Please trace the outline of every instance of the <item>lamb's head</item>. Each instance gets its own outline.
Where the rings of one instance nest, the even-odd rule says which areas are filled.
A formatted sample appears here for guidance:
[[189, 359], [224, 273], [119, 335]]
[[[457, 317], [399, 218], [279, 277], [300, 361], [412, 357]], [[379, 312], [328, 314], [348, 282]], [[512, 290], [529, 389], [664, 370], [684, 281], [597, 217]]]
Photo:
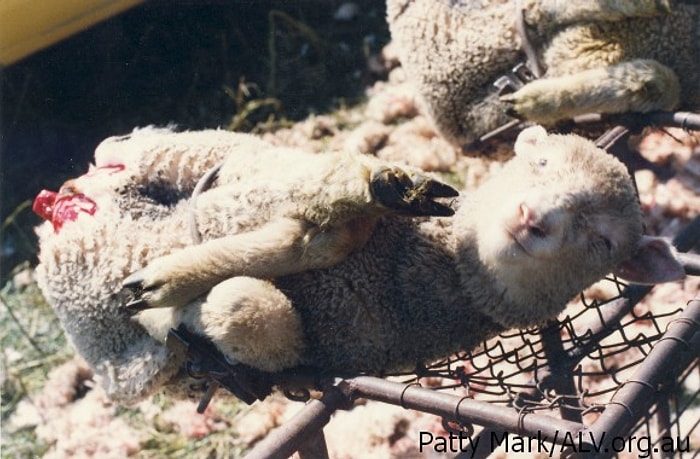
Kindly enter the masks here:
[[[172, 148], [173, 142], [153, 129], [142, 129], [130, 135], [106, 139], [96, 149], [94, 163], [86, 173], [64, 183], [57, 192], [43, 190], [35, 199], [34, 210], [47, 221], [36, 229], [39, 239], [39, 264], [36, 271], [39, 286], [80, 355], [90, 364], [111, 398], [131, 402], [151, 392], [178, 370], [178, 361], [171, 356], [167, 348], [153, 338], [142, 325], [130, 319], [124, 308], [125, 298], [121, 293], [123, 280], [128, 274], [141, 268], [151, 260], [191, 243], [187, 223], [189, 202], [158, 200], [162, 196], [178, 195], [181, 191], [155, 187], [167, 178], [198, 174], [193, 165], [205, 170], [222, 160], [218, 153], [206, 151], [198, 155], [186, 145], [179, 150]], [[194, 185], [190, 179], [185, 186], [188, 196]], [[180, 182], [173, 179], [166, 183], [176, 188]], [[190, 154], [185, 160], [179, 161], [186, 152]]]
[[[615, 272], [630, 281], [652, 283], [676, 279], [684, 275], [683, 268], [675, 259], [673, 250], [665, 240], [643, 236], [642, 216], [632, 179], [622, 163], [587, 140], [574, 135], [549, 135], [537, 125], [522, 132], [515, 145], [516, 156], [477, 191], [474, 210], [478, 218], [474, 225], [479, 256], [506, 291], [506, 295], [512, 302], [536, 304], [543, 309], [560, 308], [578, 292], [607, 274]], [[526, 314], [512, 320], [533, 321]]]
[[97, 201], [101, 201], [100, 197], [105, 197], [111, 190], [105, 186], [105, 178], [122, 171], [124, 166], [119, 164], [104, 166], [92, 166], [87, 173], [75, 179], [69, 180], [62, 185], [58, 192], [43, 190], [36, 197], [33, 204], [33, 211], [41, 217], [52, 223], [55, 232], [58, 233], [66, 222], [72, 222], [82, 215], [93, 216], [99, 207]]
[[542, 127], [526, 129], [519, 137], [515, 146], [516, 156], [484, 186], [479, 195], [492, 211], [479, 222], [479, 246], [483, 258], [497, 260], [497, 264], [516, 265], [526, 261], [530, 267], [536, 261], [570, 260], [577, 263], [590, 262], [585, 271], [593, 270], [592, 276], [599, 276], [629, 256], [642, 237], [642, 219], [633, 184], [624, 165], [612, 156], [598, 150], [592, 143], [578, 136], [547, 135]]
[[[55, 233], [59, 232], [65, 223], [75, 221], [84, 216], [94, 216], [96, 212], [126, 212], [134, 209], [119, 209], [117, 197], [120, 191], [137, 187], [134, 182], [143, 181], [143, 177], [149, 177], [148, 181], [152, 182], [156, 179], [162, 179], [156, 173], [152, 173], [148, 165], [142, 163], [142, 157], [151, 150], [157, 150], [164, 135], [172, 135], [171, 130], [148, 127], [134, 130], [131, 134], [107, 138], [98, 145], [95, 151], [94, 162], [86, 173], [65, 182], [57, 192], [46, 190], [42, 190], [34, 200], [33, 209], [39, 216], [52, 223]], [[164, 157], [169, 152], [167, 146], [161, 146]], [[153, 189], [149, 189], [144, 192], [153, 193]], [[150, 188], [154, 188], [153, 183], [149, 183]], [[139, 206], [138, 202], [130, 205]]]

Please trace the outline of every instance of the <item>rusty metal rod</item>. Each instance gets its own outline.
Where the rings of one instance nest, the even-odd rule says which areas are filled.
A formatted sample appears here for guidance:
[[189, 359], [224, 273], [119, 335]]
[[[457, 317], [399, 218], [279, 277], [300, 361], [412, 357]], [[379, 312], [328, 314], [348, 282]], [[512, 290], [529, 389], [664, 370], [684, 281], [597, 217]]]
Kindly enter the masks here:
[[700, 240], [700, 217], [696, 217], [692, 220], [681, 230], [673, 240], [673, 245], [677, 248], [679, 252], [689, 252]]
[[700, 130], [700, 114], [689, 112], [675, 112], [655, 111], [657, 112], [642, 113], [602, 114], [592, 113], [578, 116], [573, 119], [574, 124], [581, 125], [596, 123], [603, 123], [620, 124], [637, 130], [642, 127], [647, 126], [654, 126], [677, 127], [686, 130]]
[[[558, 323], [554, 322], [541, 330], [543, 348], [547, 362], [545, 367], [538, 368], [538, 372], [542, 371], [542, 375], [537, 374], [542, 380], [546, 379], [546, 387], [554, 389], [558, 395], [574, 394], [577, 392], [572, 373], [573, 366], [564, 349]], [[582, 422], [581, 410], [577, 399], [572, 407], [564, 403], [559, 408], [562, 419], [579, 423]]]
[[323, 396], [319, 399], [313, 399], [307, 403], [305, 407], [290, 420], [270, 433], [262, 440], [246, 455], [246, 459], [285, 459], [293, 454], [309, 440], [313, 443], [313, 436], [318, 434], [329, 421], [331, 416], [335, 411], [348, 403], [348, 399], [336, 386], [331, 386], [324, 391]]
[[359, 376], [345, 381], [349, 391], [354, 397], [360, 397], [400, 406], [406, 408], [436, 415], [457, 422], [467, 422], [494, 428], [525, 436], [545, 436], [552, 439], [557, 438], [560, 445], [563, 440], [562, 433], [569, 432], [574, 435], [584, 427], [582, 424], [524, 411], [519, 414], [512, 408], [423, 388], [416, 385], [398, 383], [368, 376]]
[[612, 443], [615, 437], [627, 434], [631, 426], [646, 413], [654, 401], [658, 386], [681, 369], [681, 371], [700, 355], [700, 341], [696, 336], [700, 331], [700, 300], [694, 300], [689, 303], [681, 316], [670, 323], [667, 331], [652, 349], [632, 377], [620, 386], [600, 417], [587, 429], [582, 436], [590, 448], [597, 450], [592, 457], [610, 457], [614, 449]]
[[285, 424], [274, 430], [247, 455], [245, 459], [280, 459], [287, 458], [300, 448], [311, 436], [317, 434], [328, 422], [332, 413], [336, 410], [346, 406], [358, 397], [391, 404], [436, 415], [457, 422], [471, 422], [488, 427], [495, 427], [496, 431], [534, 437], [540, 436], [555, 440], [559, 445], [566, 441], [563, 434], [567, 432], [574, 436], [586, 426], [579, 423], [557, 419], [549, 416], [526, 412], [518, 413], [512, 408], [499, 406], [489, 403], [427, 389], [416, 385], [399, 383], [369, 376], [360, 376], [344, 380], [326, 389], [322, 398], [312, 400], [295, 416]]
[[319, 429], [315, 434], [311, 435], [307, 439], [299, 448], [297, 452], [299, 459], [329, 459], [328, 450], [323, 429]]

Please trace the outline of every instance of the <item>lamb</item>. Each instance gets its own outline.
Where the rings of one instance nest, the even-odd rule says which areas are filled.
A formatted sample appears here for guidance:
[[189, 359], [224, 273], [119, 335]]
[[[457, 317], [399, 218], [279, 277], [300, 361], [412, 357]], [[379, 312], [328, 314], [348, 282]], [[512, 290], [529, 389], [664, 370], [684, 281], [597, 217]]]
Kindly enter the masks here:
[[[387, 15], [393, 40], [397, 45], [400, 60], [408, 77], [416, 86], [436, 127], [447, 140], [465, 149], [480, 137], [513, 120], [510, 116], [552, 127], [558, 122], [588, 113], [650, 112], [656, 110], [697, 109], [700, 105], [700, 4], [694, 2], [645, 1], [617, 0], [567, 2], [558, 0], [480, 1], [414, 0], [387, 0]], [[498, 91], [493, 85], [503, 75], [509, 75], [504, 90]], [[517, 10], [522, 11], [521, 22], [529, 40], [524, 40], [516, 25], [519, 20]], [[526, 59], [530, 70], [512, 71]]]
[[[269, 157], [263, 152], [272, 148], [255, 138], [217, 131], [194, 133], [138, 131], [129, 136], [105, 141], [96, 152], [97, 171], [72, 183], [73, 196], [90, 196], [96, 206], [82, 205], [57, 233], [48, 223], [40, 228], [41, 263], [37, 269], [41, 287], [81, 353], [101, 377], [113, 399], [128, 401], [143, 397], [174, 378], [181, 363], [160, 344], [168, 328], [181, 324], [211, 340], [232, 363], [243, 363], [270, 373], [304, 364], [338, 372], [384, 373], [409, 369], [463, 349], [470, 349], [506, 328], [534, 326], [555, 317], [577, 292], [613, 270], [632, 281], [663, 282], [685, 275], [667, 241], [642, 235], [641, 214], [631, 179], [622, 163], [579, 136], [548, 135], [539, 125], [522, 132], [515, 145], [516, 156], [476, 192], [456, 199], [452, 218], [439, 199], [452, 195], [449, 188], [419, 173], [409, 172], [410, 180], [403, 179], [402, 169], [366, 156], [310, 155], [292, 149]], [[223, 160], [219, 179], [194, 202], [197, 227], [205, 242], [194, 246], [185, 221], [194, 184], [207, 168]], [[82, 282], [66, 289], [66, 279], [78, 279]], [[422, 204], [407, 211], [413, 198]], [[273, 156], [279, 165], [265, 161]], [[280, 183], [259, 180], [272, 177]]]
[[[36, 270], [40, 286], [79, 352], [89, 362], [112, 399], [127, 402], [141, 398], [171, 379], [182, 365], [154, 336], [163, 339], [170, 322], [161, 316], [149, 321], [148, 311], [141, 314], [140, 320], [158, 329], [149, 335], [141, 324], [131, 320], [125, 306], [128, 298], [121, 288], [125, 277], [148, 263], [152, 273], [163, 255], [196, 243], [196, 238], [214, 239], [225, 234], [241, 234], [230, 248], [226, 238], [210, 241], [228, 250], [238, 250], [248, 275], [272, 276], [330, 265], [364, 243], [381, 215], [452, 215], [452, 209], [433, 198], [455, 196], [457, 191], [419, 172], [383, 163], [372, 157], [339, 153], [320, 156], [291, 149], [273, 147], [255, 136], [219, 131], [173, 133], [169, 130], [148, 128], [104, 140], [95, 151], [95, 165], [84, 175], [65, 183], [57, 193], [42, 191], [34, 202], [34, 211], [51, 222], [39, 228], [40, 262]], [[209, 290], [197, 290], [197, 276], [186, 272], [197, 259], [186, 256], [179, 265], [190, 282], [186, 289], [155, 297], [143, 292], [153, 306], [158, 299], [176, 307]], [[197, 198], [196, 220], [202, 223], [193, 234], [190, 222], [193, 192], [200, 178], [219, 164], [218, 180], [227, 186], [216, 186]], [[215, 270], [201, 267], [203, 275], [216, 275]], [[168, 261], [164, 268], [171, 270], [179, 266]], [[274, 349], [268, 346], [271, 352], [285, 352], [284, 346]], [[283, 252], [279, 244], [286, 244], [291, 253]], [[289, 314], [277, 320], [284, 322]]]

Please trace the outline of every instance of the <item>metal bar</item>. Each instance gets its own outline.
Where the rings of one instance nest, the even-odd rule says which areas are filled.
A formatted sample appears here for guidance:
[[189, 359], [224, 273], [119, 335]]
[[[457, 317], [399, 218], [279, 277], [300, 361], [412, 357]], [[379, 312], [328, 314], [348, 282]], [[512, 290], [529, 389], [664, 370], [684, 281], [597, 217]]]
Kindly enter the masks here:
[[596, 146], [603, 149], [607, 150], [617, 143], [619, 141], [624, 138], [628, 138], [630, 135], [629, 129], [623, 126], [616, 126], [608, 130], [595, 141]]
[[406, 408], [436, 415], [457, 422], [468, 422], [499, 430], [503, 430], [519, 435], [531, 437], [546, 437], [561, 445], [564, 441], [562, 433], [568, 432], [575, 436], [584, 426], [579, 423], [557, 419], [553, 417], [525, 411], [518, 412], [514, 409], [472, 399], [426, 389], [416, 385], [398, 383], [368, 376], [360, 376], [344, 381], [353, 397], [360, 397], [400, 406]]
[[[656, 420], [657, 427], [656, 428], [657, 438], [669, 434], [671, 428], [670, 419], [670, 411], [668, 398], [671, 394], [668, 392], [662, 392], [657, 396], [656, 401], [657, 410], [654, 416]], [[661, 452], [661, 459], [671, 459], [673, 455], [668, 452]]]
[[688, 112], [654, 112], [649, 114], [649, 118], [652, 122], [654, 124], [662, 126], [679, 127], [685, 130], [700, 130], [700, 114]]
[[678, 253], [679, 259], [683, 265], [687, 275], [700, 276], [700, 255], [696, 254], [684, 253]]
[[673, 240], [673, 245], [681, 252], [689, 252], [700, 240], [700, 217], [696, 217], [690, 221], [688, 225], [683, 228]]
[[700, 300], [693, 300], [688, 304], [684, 313], [678, 318], [670, 323], [666, 333], [655, 345], [630, 379], [621, 385], [601, 415], [582, 435], [583, 442], [593, 453], [593, 457], [610, 457], [615, 449], [612, 443], [615, 437], [625, 435], [631, 426], [645, 413], [654, 402], [658, 386], [668, 378], [686, 367], [700, 355], [700, 339], [692, 339], [700, 330]]
[[289, 457], [314, 435], [319, 433], [328, 422], [332, 413], [358, 398], [374, 400], [436, 415], [460, 423], [475, 423], [492, 429], [500, 439], [507, 432], [528, 437], [538, 437], [550, 439], [561, 445], [565, 440], [563, 433], [567, 432], [574, 436], [586, 426], [582, 424], [524, 411], [519, 414], [515, 409], [435, 391], [410, 384], [403, 384], [368, 376], [360, 376], [342, 381], [327, 389], [321, 399], [310, 401], [303, 410], [284, 425], [274, 430], [247, 455], [246, 459], [260, 459], [264, 458], [281, 459]]
[[475, 448], [470, 447], [457, 454], [453, 459], [487, 459], [493, 452], [493, 448], [491, 448], [491, 438], [502, 438], [509, 433], [501, 429], [495, 429], [486, 427], [476, 435], [472, 444], [475, 445]]
[[686, 130], [700, 130], [700, 114], [689, 112], [671, 112], [658, 111], [647, 113], [600, 114], [595, 113], [580, 115], [574, 118], [574, 124], [608, 123], [619, 124], [631, 127], [656, 126], [677, 127]]
[[323, 427], [328, 423], [333, 412], [342, 407], [346, 406], [348, 399], [337, 387], [331, 386], [325, 390], [322, 398], [309, 401], [303, 409], [283, 425], [275, 429], [262, 440], [246, 455], [246, 459], [286, 459], [299, 450], [306, 441], [322, 432]]

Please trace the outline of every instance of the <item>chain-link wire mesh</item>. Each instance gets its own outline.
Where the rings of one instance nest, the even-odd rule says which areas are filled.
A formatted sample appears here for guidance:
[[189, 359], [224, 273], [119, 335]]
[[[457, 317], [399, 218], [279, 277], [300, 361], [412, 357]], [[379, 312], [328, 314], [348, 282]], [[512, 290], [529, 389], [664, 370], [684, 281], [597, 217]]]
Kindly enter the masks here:
[[[198, 375], [217, 375], [211, 381], [215, 389], [220, 384], [237, 395], [244, 394], [250, 401], [267, 396], [271, 384], [286, 388], [291, 399], [308, 401], [304, 410], [257, 445], [248, 457], [285, 457], [298, 450], [303, 457], [327, 457], [322, 429], [335, 410], [350, 407], [357, 398], [375, 400], [442, 416], [444, 429], [454, 435], [491, 437], [490, 447], [480, 450], [464, 450], [456, 457], [485, 457], [493, 451], [493, 438], [499, 439], [498, 447], [508, 435], [546, 438], [549, 446], [538, 452], [557, 457], [694, 457], [700, 441], [700, 299], [671, 307], [659, 307], [646, 298], [652, 287], [625, 284], [614, 278], [607, 278], [589, 289], [567, 307], [557, 320], [541, 328], [509, 331], [485, 342], [476, 350], [456, 354], [410, 373], [389, 375], [389, 380], [365, 376], [344, 379], [297, 371], [273, 376], [238, 370], [232, 374], [221, 367]], [[194, 338], [181, 329], [178, 341], [198, 367], [212, 365], [210, 348], [198, 348]], [[682, 250], [687, 250], [700, 242], [700, 218], [696, 218], [673, 242]], [[323, 395], [318, 399], [298, 387], [318, 387]], [[203, 400], [203, 410], [214, 391], [210, 391]]]

